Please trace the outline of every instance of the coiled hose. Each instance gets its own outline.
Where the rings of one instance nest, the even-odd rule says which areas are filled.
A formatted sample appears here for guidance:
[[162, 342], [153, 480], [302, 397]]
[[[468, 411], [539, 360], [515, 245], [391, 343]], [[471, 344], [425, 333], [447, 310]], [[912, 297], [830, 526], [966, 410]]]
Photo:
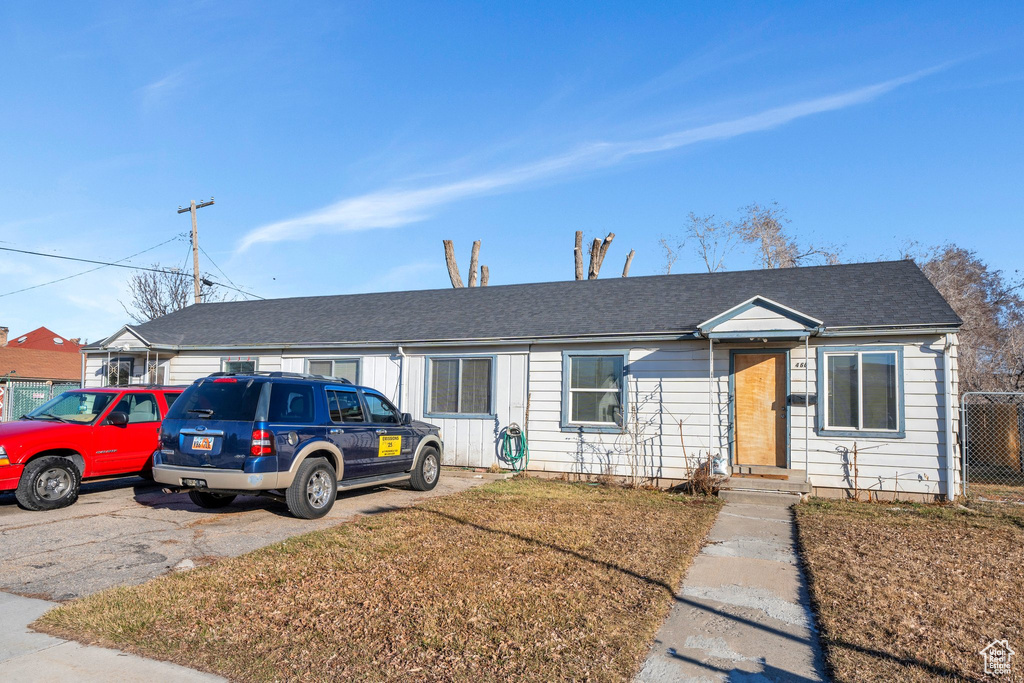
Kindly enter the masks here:
[[527, 441], [522, 429], [517, 423], [512, 423], [505, 429], [502, 444], [502, 459], [509, 464], [510, 468], [517, 473], [526, 470], [529, 460], [529, 450]]

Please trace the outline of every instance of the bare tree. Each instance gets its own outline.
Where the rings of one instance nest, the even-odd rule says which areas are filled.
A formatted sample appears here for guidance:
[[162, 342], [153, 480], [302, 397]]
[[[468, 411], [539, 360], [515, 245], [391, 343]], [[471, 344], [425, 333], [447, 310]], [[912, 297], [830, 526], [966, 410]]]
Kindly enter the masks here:
[[600, 238], [595, 238], [590, 249], [590, 263], [588, 271], [588, 279], [596, 279], [599, 275], [600, 270], [608, 250], [615, 236], [615, 233], [609, 233], [602, 241]]
[[929, 279], [963, 321], [959, 334], [958, 375], [960, 391], [1024, 391], [1024, 301], [1019, 294], [1022, 282], [1008, 282], [999, 270], [990, 270], [975, 252], [953, 244], [947, 244], [925, 252], [917, 251], [915, 259]]
[[[134, 322], [141, 323], [163, 316], [184, 308], [193, 303], [194, 297], [193, 278], [191, 274], [180, 270], [164, 268], [157, 263], [151, 267], [164, 272], [141, 271], [130, 277], [127, 283], [130, 297], [128, 304], [120, 302], [125, 311]], [[222, 300], [222, 295], [215, 285], [207, 285], [201, 278], [200, 291], [202, 301]]]
[[[453, 288], [463, 288], [464, 286], [457, 263], [452, 240], [443, 240], [446, 264]], [[478, 264], [481, 241], [477, 240], [473, 244], [471, 255], [470, 270], [468, 277], [469, 287], [476, 287], [478, 280]], [[487, 266], [479, 266], [480, 278], [480, 286], [487, 286], [489, 278], [489, 270]]]
[[663, 268], [664, 274], [670, 274], [675, 263], [679, 259], [679, 254], [682, 244], [673, 245], [669, 238], [663, 236], [659, 239], [659, 243], [665, 253], [665, 264]]
[[627, 256], [622, 274], [622, 277], [628, 277], [632, 261], [635, 255], [635, 250], [631, 250]]
[[725, 258], [733, 250], [739, 237], [736, 226], [728, 221], [717, 221], [714, 215], [699, 216], [692, 212], [688, 215], [688, 224], [685, 230], [685, 238], [684, 243], [692, 243], [697, 254], [703, 261], [708, 272], [717, 272], [725, 269]]
[[840, 263], [839, 250], [807, 245], [801, 246], [787, 229], [790, 221], [785, 215], [785, 210], [774, 201], [769, 205], [763, 206], [755, 203], [745, 207], [743, 217], [732, 229], [739, 241], [755, 246], [758, 259], [761, 267], [767, 269], [796, 267], [814, 260], [820, 260], [830, 265]]

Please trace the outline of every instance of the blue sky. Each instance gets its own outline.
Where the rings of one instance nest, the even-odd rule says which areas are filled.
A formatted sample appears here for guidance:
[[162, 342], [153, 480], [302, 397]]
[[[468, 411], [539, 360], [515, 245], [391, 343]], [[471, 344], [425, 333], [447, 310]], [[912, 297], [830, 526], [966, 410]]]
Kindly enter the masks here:
[[[441, 239], [453, 239], [465, 272], [472, 240], [481, 238], [492, 284], [571, 279], [574, 230], [591, 237], [616, 232], [603, 276], [618, 276], [627, 251], [636, 249], [632, 275], [659, 274], [665, 264], [658, 237], [680, 233], [688, 212], [731, 218], [750, 202], [780, 202], [801, 238], [840, 245], [847, 261], [894, 257], [903, 241], [958, 242], [1007, 272], [1017, 270], [1023, 248], [1024, 130], [1024, 5], [1017, 3], [516, 3], [267, 3], [5, 3], [0, 11], [0, 246], [106, 260], [121, 259], [185, 232], [190, 225], [177, 206], [214, 195], [216, 204], [199, 212], [204, 271], [265, 297], [447, 287]], [[0, 322], [15, 334], [44, 324], [67, 336], [101, 337], [125, 323], [126, 271], [110, 268], [0, 299]], [[0, 255], [0, 294], [88, 270], [81, 264], [7, 253]], [[130, 262], [183, 266], [188, 242], [178, 239]], [[696, 256], [686, 251], [674, 271], [700, 271]], [[736, 252], [728, 263], [733, 270], [752, 265], [751, 254]]]

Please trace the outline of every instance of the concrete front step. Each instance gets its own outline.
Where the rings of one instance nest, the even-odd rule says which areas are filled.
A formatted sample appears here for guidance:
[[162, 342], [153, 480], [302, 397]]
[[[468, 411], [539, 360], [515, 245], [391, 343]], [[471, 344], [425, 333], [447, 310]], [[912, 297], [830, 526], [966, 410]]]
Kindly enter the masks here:
[[800, 493], [809, 493], [811, 488], [809, 483], [801, 480], [762, 479], [754, 477], [731, 477], [723, 482], [720, 488], [728, 490], [741, 490], [770, 491]]
[[725, 502], [768, 506], [775, 507], [789, 507], [801, 501], [804, 497], [800, 493], [786, 492], [721, 489], [718, 493], [718, 497]]
[[777, 475], [786, 476], [792, 480], [804, 481], [804, 470], [782, 468], [773, 466], [757, 465], [733, 465], [731, 469], [733, 474], [768, 475]]

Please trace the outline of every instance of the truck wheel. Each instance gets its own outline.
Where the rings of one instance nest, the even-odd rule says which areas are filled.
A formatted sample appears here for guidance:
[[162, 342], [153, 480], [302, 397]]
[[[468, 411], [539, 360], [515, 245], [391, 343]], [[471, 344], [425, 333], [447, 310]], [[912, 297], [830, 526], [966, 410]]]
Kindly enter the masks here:
[[57, 456], [44, 456], [31, 461], [24, 468], [16, 493], [16, 499], [20, 506], [31, 511], [53, 510], [71, 505], [77, 500], [80, 488], [81, 474], [71, 460]]
[[335, 470], [328, 461], [322, 458], [309, 458], [300, 465], [293, 481], [285, 493], [288, 510], [295, 516], [302, 519], [317, 519], [327, 514], [334, 504], [337, 492], [337, 482]]
[[421, 491], [428, 491], [434, 488], [438, 482], [440, 471], [440, 460], [437, 450], [433, 447], [425, 447], [417, 464], [411, 473], [410, 482], [413, 489]]
[[215, 509], [222, 508], [230, 504], [236, 498], [236, 494], [221, 494], [209, 492], [196, 491], [192, 490], [188, 494], [192, 502], [201, 508], [208, 509]]

